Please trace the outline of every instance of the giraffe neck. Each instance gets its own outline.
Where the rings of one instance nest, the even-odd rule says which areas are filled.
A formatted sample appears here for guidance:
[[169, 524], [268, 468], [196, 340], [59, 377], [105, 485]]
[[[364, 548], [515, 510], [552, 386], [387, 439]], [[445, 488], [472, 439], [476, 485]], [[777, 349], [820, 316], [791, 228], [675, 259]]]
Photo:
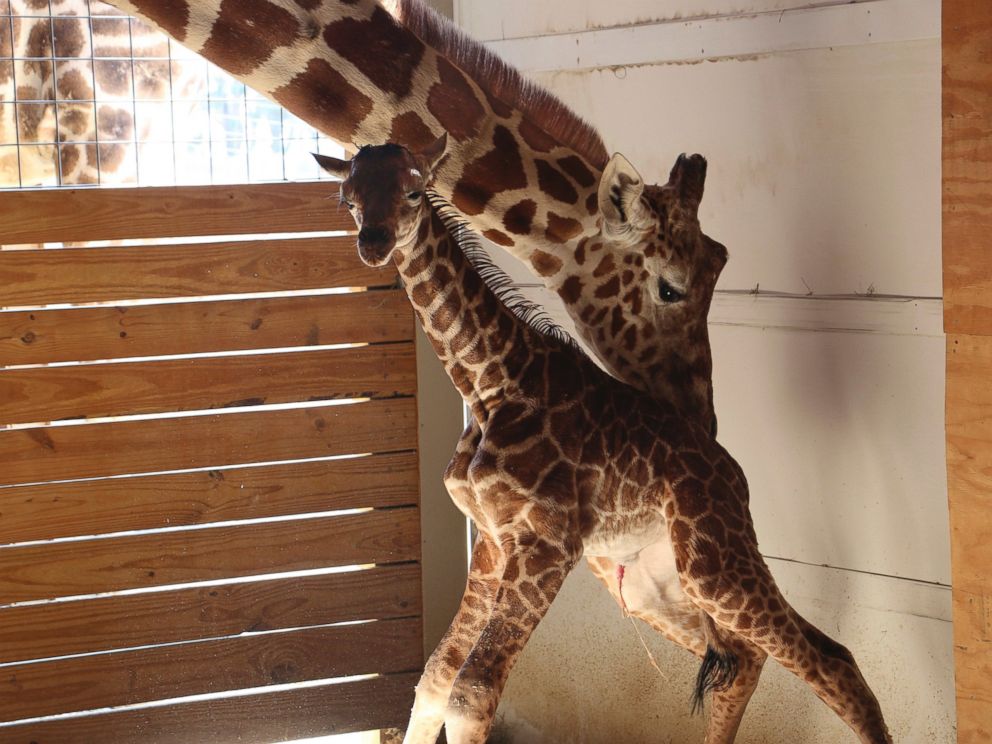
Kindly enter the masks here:
[[401, 279], [419, 320], [446, 372], [479, 422], [484, 422], [494, 406], [526, 385], [525, 372], [536, 353], [563, 346], [563, 342], [537, 330], [513, 313], [486, 283], [467, 258], [438, 215], [433, 210], [421, 225], [418, 238], [412, 246], [395, 250], [395, 260]]
[[[391, 141], [418, 152], [443, 132], [449, 133], [449, 154], [435, 174], [434, 189], [468, 218], [474, 230], [528, 261], [535, 247], [564, 261], [574, 238], [597, 231], [596, 193], [606, 153], [597, 136], [570, 113], [571, 127], [561, 127], [560, 137], [535, 122], [540, 107], [567, 111], [547, 94], [536, 95], [536, 105], [516, 107], [480, 85], [436, 48], [418, 36], [374, 0], [303, 2], [296, 0], [184, 0], [167, 4], [159, 0], [113, 0], [113, 4], [156, 24], [185, 45], [340, 142], [358, 146]], [[439, 45], [456, 46], [449, 30], [436, 28], [429, 10], [404, 0], [391, 2], [392, 11]], [[569, 143], [584, 143], [582, 153]]]

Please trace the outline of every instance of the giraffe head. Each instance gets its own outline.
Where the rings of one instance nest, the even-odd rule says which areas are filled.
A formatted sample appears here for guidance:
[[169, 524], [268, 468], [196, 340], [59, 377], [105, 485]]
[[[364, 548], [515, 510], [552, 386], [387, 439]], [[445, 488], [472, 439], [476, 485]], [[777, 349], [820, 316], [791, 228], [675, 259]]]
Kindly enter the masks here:
[[341, 201], [350, 211], [359, 230], [358, 247], [361, 260], [369, 266], [377, 267], [387, 263], [396, 249], [403, 249], [415, 242], [429, 206], [426, 195], [436, 165], [444, 156], [447, 146], [447, 136], [443, 135], [424, 150], [415, 154], [401, 146], [393, 144], [362, 147], [352, 160], [346, 161], [324, 155], [314, 154], [321, 167], [332, 175], [343, 180], [340, 189]]
[[[678, 400], [708, 416], [710, 361], [706, 319], [716, 282], [727, 260], [726, 248], [703, 233], [697, 216], [706, 177], [706, 161], [701, 155], [680, 156], [672, 168], [666, 185], [648, 185], [625, 157], [616, 153], [604, 168], [598, 189], [599, 230], [581, 239], [572, 262], [562, 267], [556, 286], [579, 330], [615, 375], [653, 393], [673, 392]], [[699, 387], [694, 400], [686, 401], [685, 390]]]

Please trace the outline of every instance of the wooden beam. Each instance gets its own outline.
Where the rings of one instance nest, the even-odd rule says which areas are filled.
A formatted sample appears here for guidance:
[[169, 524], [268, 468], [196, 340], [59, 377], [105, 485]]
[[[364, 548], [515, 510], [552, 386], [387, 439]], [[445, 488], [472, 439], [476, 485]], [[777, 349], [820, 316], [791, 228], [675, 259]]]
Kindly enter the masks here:
[[0, 366], [79, 361], [350, 343], [403, 341], [413, 339], [413, 315], [403, 290], [383, 290], [334, 295], [174, 303], [155, 305], [58, 309], [0, 313]]
[[992, 510], [992, 377], [992, 4], [984, 0], [944, 0], [942, 13], [943, 83], [943, 247], [945, 314], [947, 338], [946, 424], [948, 484], [952, 553], [956, 695], [959, 744], [992, 743], [992, 530], [988, 516]]
[[0, 200], [0, 245], [52, 242], [109, 240], [295, 232], [354, 231], [356, 225], [348, 212], [338, 206], [338, 187], [335, 182], [285, 183], [227, 186], [28, 190], [5, 192]]
[[379, 508], [416, 505], [418, 501], [418, 465], [415, 451], [349, 459], [122, 478], [110, 478], [41, 485], [0, 488], [0, 544], [5, 544], [128, 531], [185, 526], [365, 507]]
[[415, 399], [409, 398], [353, 404], [284, 410], [255, 411], [174, 418], [128, 420], [120, 422], [21, 429], [0, 431], [0, 484], [12, 485], [105, 476], [156, 472], [367, 453], [415, 449], [417, 444]]
[[415, 350], [412, 342], [352, 348], [238, 356], [200, 357], [186, 359], [0, 370], [0, 424], [24, 424], [73, 419], [212, 409], [216, 408], [350, 398], [407, 396], [416, 394]]
[[0, 299], [5, 307], [67, 303], [79, 303], [315, 289], [337, 287], [390, 286], [396, 281], [395, 270], [368, 268], [359, 261], [354, 236], [334, 237], [131, 246], [88, 248], [0, 251], [0, 285], [5, 289]]
[[65, 602], [0, 608], [0, 644], [5, 662], [28, 661], [62, 656], [238, 635], [246, 632], [296, 628], [360, 620], [407, 617], [421, 615], [420, 565], [411, 563], [345, 573], [271, 579], [112, 596]]

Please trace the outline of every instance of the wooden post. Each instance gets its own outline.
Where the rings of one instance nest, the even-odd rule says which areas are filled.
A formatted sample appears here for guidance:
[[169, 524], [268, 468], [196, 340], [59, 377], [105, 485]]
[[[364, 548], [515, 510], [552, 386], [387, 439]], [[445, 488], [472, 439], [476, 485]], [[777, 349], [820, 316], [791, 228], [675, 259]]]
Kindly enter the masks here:
[[946, 409], [948, 486], [952, 554], [956, 688], [959, 744], [992, 743], [992, 3], [987, 0], [943, 0], [943, 265], [947, 351]]

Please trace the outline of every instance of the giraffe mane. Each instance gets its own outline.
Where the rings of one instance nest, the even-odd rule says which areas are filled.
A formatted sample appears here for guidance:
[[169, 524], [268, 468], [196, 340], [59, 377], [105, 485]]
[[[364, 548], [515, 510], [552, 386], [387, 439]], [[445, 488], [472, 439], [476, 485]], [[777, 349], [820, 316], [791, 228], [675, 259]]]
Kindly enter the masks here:
[[399, 21], [427, 44], [470, 76], [487, 94], [520, 111], [549, 135], [565, 146], [575, 151], [601, 172], [610, 158], [601, 136], [596, 129], [545, 88], [524, 78], [521, 73], [479, 42], [473, 39], [421, 0], [392, 0], [392, 11]]
[[498, 301], [502, 303], [508, 311], [529, 328], [544, 337], [573, 349], [581, 350], [574, 338], [548, 315], [542, 306], [524, 297], [514, 285], [512, 278], [492, 260], [479, 235], [473, 231], [460, 213], [435, 192], [428, 191], [429, 202], [464, 255], [466, 259]]

